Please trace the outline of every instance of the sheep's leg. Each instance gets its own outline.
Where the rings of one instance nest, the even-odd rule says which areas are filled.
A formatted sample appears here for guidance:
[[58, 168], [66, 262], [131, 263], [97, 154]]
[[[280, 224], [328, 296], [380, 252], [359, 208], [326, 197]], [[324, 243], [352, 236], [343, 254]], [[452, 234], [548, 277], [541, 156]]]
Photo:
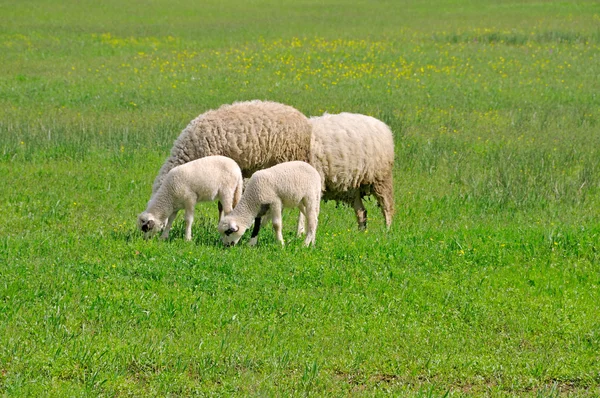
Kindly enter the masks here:
[[192, 232], [192, 225], [194, 217], [194, 204], [188, 204], [185, 209], [185, 239], [186, 241], [190, 241], [192, 237], [191, 230]]
[[364, 206], [364, 205], [360, 196], [360, 192], [357, 192], [353, 203], [353, 207], [355, 211], [356, 216], [359, 230], [365, 230], [367, 226], [367, 211]]
[[318, 221], [319, 206], [319, 202], [311, 204], [305, 208], [307, 223], [307, 231], [306, 238], [304, 242], [304, 246], [315, 245], [316, 232]]
[[220, 222], [224, 214], [224, 208], [221, 202], [222, 201], [218, 201], [218, 207], [219, 217], [218, 219]]
[[234, 192], [232, 200], [232, 207], [236, 207], [240, 200], [242, 195], [243, 189], [243, 180], [240, 180], [237, 185]]
[[258, 238], [258, 234], [260, 230], [261, 224], [261, 217], [256, 217], [255, 220], [253, 230], [251, 236], [251, 238], [248, 243], [249, 246], [255, 246], [257, 243]]
[[267, 213], [269, 209], [269, 205], [268, 204], [266, 205], [262, 205], [255, 219], [254, 227], [251, 236], [251, 238], [248, 244], [251, 246], [255, 246], [257, 243], [258, 235], [261, 227], [262, 217]]
[[161, 236], [162, 239], [167, 239], [169, 234], [169, 232], [175, 219], [177, 215], [177, 212], [173, 212], [168, 218], [168, 220], [164, 230]]
[[219, 212], [219, 222], [226, 215], [230, 213], [233, 209], [233, 207], [230, 199], [223, 197], [223, 199], [218, 202]]
[[301, 202], [298, 207], [300, 211], [298, 219], [297, 232], [297, 236], [300, 236], [305, 233], [305, 228], [306, 218], [305, 214], [306, 212], [306, 208]]
[[376, 182], [373, 186], [373, 192], [378, 202], [383, 214], [385, 220], [386, 226], [388, 229], [391, 227], [392, 219], [394, 212], [393, 182], [392, 176], [390, 174], [389, 177], [382, 181]]
[[272, 221], [273, 227], [278, 241], [284, 246], [284, 241], [282, 233], [282, 203], [274, 203], [271, 207]]

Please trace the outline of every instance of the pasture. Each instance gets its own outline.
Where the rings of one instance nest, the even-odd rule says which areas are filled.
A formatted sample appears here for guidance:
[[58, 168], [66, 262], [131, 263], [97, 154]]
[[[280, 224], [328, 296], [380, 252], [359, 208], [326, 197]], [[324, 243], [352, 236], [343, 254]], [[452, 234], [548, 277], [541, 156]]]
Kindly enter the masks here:
[[[333, 396], [545, 396], [600, 396], [600, 6], [597, 2], [436, 0], [430, 1], [205, 1], [93, 1], [0, 1], [0, 394], [4, 396], [188, 396], [192, 395]], [[307, 115], [347, 111], [372, 115], [386, 122], [394, 131], [396, 216], [389, 232], [373, 199], [367, 202], [369, 225], [366, 233], [358, 233], [352, 208], [323, 203], [315, 248], [305, 249], [294, 233], [296, 212], [284, 212], [285, 248], [279, 247], [270, 228], [263, 229], [258, 246], [223, 248], [216, 230], [217, 204], [198, 204], [192, 242], [184, 242], [181, 214], [168, 241], [143, 240], [134, 223], [149, 199], [153, 180], [179, 132], [199, 114], [229, 102], [263, 98], [292, 105]]]

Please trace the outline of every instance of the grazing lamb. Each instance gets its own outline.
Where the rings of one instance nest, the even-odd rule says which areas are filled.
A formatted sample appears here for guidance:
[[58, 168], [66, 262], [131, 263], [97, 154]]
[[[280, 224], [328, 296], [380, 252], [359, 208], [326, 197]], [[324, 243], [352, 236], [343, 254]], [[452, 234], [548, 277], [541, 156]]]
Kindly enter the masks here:
[[[394, 162], [394, 142], [391, 130], [386, 124], [370, 116], [350, 113], [327, 114], [309, 119], [313, 132], [311, 143], [311, 156], [309, 162], [320, 173], [323, 184], [323, 199], [346, 202], [355, 209], [359, 229], [366, 229], [367, 213], [362, 201], [363, 197], [371, 194], [375, 196], [382, 210], [387, 228], [391, 226], [394, 211], [393, 182], [392, 173]], [[304, 223], [301, 213], [298, 225], [298, 233], [302, 232]]]
[[186, 163], [195, 159], [211, 155], [221, 155], [229, 157], [238, 163], [244, 176], [248, 177], [255, 171], [269, 167], [282, 162], [296, 160], [308, 161], [310, 148], [311, 128], [307, 118], [301, 112], [290, 106], [274, 102], [256, 100], [225, 105], [215, 110], [207, 111], [191, 121], [178, 137], [173, 146], [170, 157], [166, 160], [154, 182], [152, 192], [157, 192], [166, 174], [175, 166]]
[[236, 244], [250, 225], [255, 222], [251, 238], [250, 245], [256, 244], [262, 216], [267, 215], [271, 219], [278, 241], [284, 244], [282, 232], [282, 208], [298, 207], [307, 220], [307, 232], [304, 245], [314, 245], [318, 219], [322, 183], [319, 173], [307, 163], [299, 161], [292, 161], [279, 164], [270, 168], [258, 171], [252, 175], [238, 204], [231, 213], [223, 217], [218, 226], [218, 230], [222, 237], [223, 243], [227, 246]]
[[186, 224], [185, 235], [186, 240], [191, 240], [191, 231], [194, 214], [194, 209], [197, 202], [219, 200], [219, 219], [231, 212], [241, 198], [243, 185], [242, 173], [236, 162], [229, 158], [222, 156], [208, 156], [173, 168], [167, 173], [161, 186], [148, 202], [147, 209], [138, 216], [138, 227], [149, 237], [159, 230], [164, 230], [161, 237], [166, 239], [173, 222], [179, 210], [185, 209], [185, 220]]

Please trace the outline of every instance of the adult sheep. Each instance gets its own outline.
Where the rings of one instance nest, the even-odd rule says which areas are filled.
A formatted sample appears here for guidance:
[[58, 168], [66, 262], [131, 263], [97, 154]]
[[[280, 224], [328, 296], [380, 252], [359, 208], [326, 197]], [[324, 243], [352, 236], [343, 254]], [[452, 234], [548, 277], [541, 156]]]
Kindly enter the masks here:
[[183, 130], [173, 145], [170, 156], [163, 164], [153, 184], [152, 193], [156, 193], [168, 171], [177, 166], [199, 158], [211, 155], [221, 155], [233, 159], [240, 167], [244, 177], [250, 177], [254, 171], [270, 167], [279, 163], [296, 160], [308, 161], [310, 148], [311, 127], [306, 116], [291, 106], [269, 101], [255, 100], [224, 105], [215, 110], [210, 110], [198, 116]]
[[[387, 229], [391, 226], [394, 209], [393, 185], [394, 141], [390, 128], [380, 120], [366, 115], [349, 113], [327, 114], [322, 116], [309, 118], [309, 122], [312, 127], [311, 154], [309, 162], [321, 175], [324, 200], [334, 200], [347, 203], [355, 209], [359, 230], [366, 229], [367, 213], [362, 201], [363, 197], [373, 194], [376, 198], [384, 216]], [[300, 234], [303, 228], [302, 213], [298, 225]]]

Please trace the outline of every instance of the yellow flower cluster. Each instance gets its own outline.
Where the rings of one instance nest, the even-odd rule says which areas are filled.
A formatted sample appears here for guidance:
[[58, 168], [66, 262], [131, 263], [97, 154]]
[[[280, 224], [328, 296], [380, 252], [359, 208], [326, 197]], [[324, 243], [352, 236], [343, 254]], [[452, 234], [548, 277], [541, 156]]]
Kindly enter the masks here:
[[[527, 42], [498, 48], [505, 40], [482, 42], [478, 41], [438, 42], [415, 35], [410, 42], [355, 40], [295, 37], [287, 40], [260, 41], [229, 49], [191, 51], [187, 49], [172, 49], [183, 46], [176, 38], [119, 38], [107, 33], [96, 37], [102, 43], [113, 47], [132, 46], [150, 46], [152, 51], [139, 51], [130, 62], [120, 64], [120, 68], [131, 76], [155, 74], [172, 88], [178, 88], [216, 73], [225, 78], [232, 78], [246, 83], [258, 75], [279, 82], [298, 82], [308, 87], [356, 84], [369, 88], [374, 84], [384, 84], [388, 90], [401, 90], [408, 86], [426, 89], [432, 84], [458, 86], [475, 84], [485, 91], [497, 86], [500, 92], [508, 84], [535, 89], [551, 86], [572, 84], [572, 65], [595, 55], [600, 48], [597, 44], [571, 43], [567, 46], [554, 42]], [[493, 36], [493, 31], [475, 30], [466, 37]]]

